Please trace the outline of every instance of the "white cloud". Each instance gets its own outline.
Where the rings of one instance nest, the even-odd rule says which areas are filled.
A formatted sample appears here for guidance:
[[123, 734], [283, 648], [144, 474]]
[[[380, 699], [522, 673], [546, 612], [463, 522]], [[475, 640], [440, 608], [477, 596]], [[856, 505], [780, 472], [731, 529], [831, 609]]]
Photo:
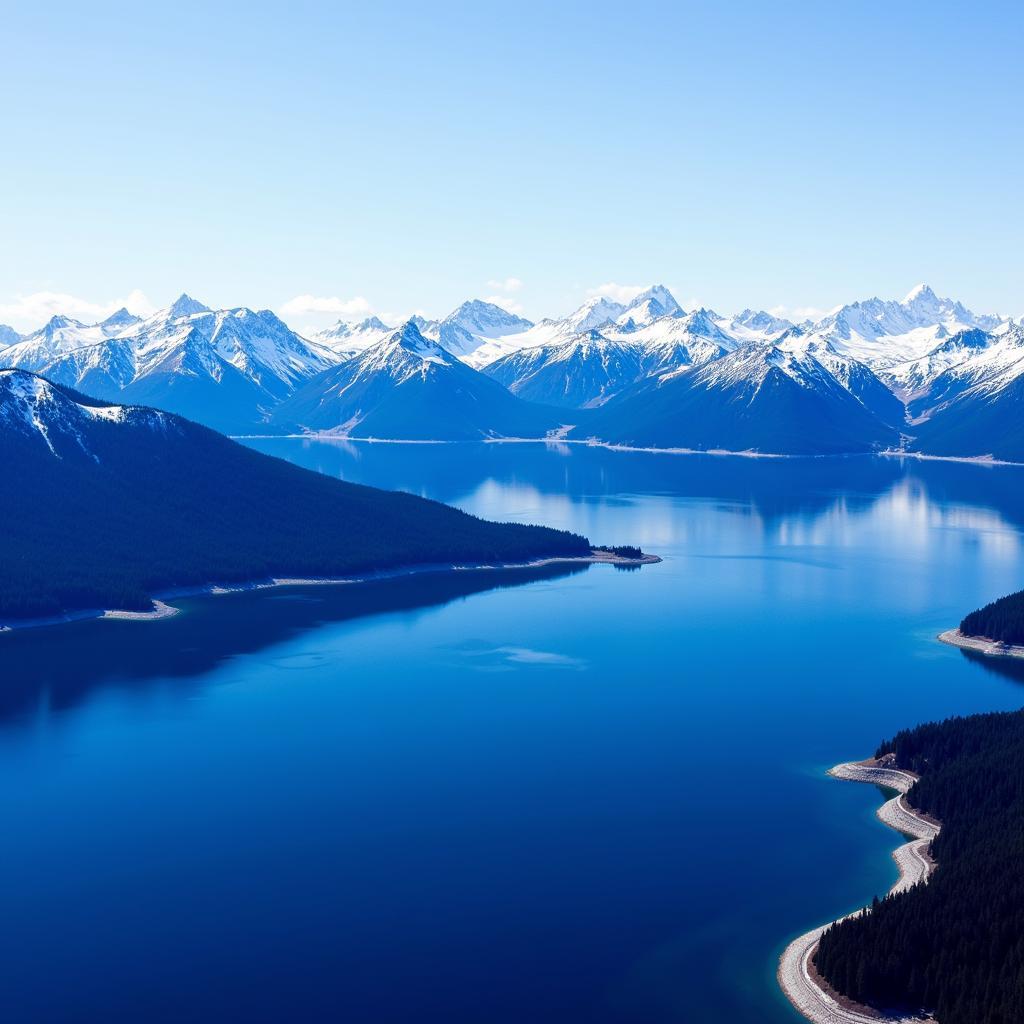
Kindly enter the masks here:
[[0, 303], [0, 322], [9, 324], [20, 331], [36, 329], [55, 315], [62, 315], [88, 322], [96, 322], [104, 319], [123, 307], [136, 315], [147, 316], [156, 310], [154, 305], [141, 290], [135, 289], [125, 297], [98, 303], [65, 293], [42, 291], [16, 297], [11, 303]]
[[514, 293], [520, 291], [524, 283], [519, 279], [515, 277], [508, 277], [500, 280], [494, 279], [487, 281], [487, 286], [506, 293]]
[[829, 311], [810, 306], [789, 307], [780, 304], [767, 310], [772, 316], [787, 319], [794, 322], [801, 322], [806, 320], [817, 321], [824, 317]]
[[483, 301], [499, 306], [507, 311], [518, 315], [522, 313], [523, 309], [522, 304], [517, 301], [510, 298], [506, 295], [493, 295], [485, 297]]
[[283, 316], [296, 315], [325, 314], [352, 317], [365, 317], [371, 314], [372, 308], [368, 300], [361, 296], [345, 299], [333, 296], [317, 296], [306, 294], [297, 296], [284, 303], [278, 310]]
[[588, 297], [594, 297], [601, 296], [623, 304], [629, 303], [646, 289], [648, 285], [623, 285], [613, 282], [609, 282], [587, 290]]

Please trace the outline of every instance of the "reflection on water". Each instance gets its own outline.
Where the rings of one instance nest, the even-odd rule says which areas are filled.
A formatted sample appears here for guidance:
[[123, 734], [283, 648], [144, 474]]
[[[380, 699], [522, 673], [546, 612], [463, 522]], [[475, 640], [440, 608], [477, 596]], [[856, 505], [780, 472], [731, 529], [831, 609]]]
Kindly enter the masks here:
[[[85, 700], [96, 687], [115, 685], [136, 690], [153, 681], [179, 680], [187, 691], [219, 664], [239, 655], [258, 653], [322, 624], [400, 613], [410, 618], [422, 610], [489, 590], [556, 579], [585, 571], [587, 566], [553, 565], [503, 571], [479, 570], [404, 577], [388, 581], [370, 581], [356, 585], [297, 587], [233, 593], [174, 601], [184, 613], [166, 621], [136, 622], [124, 620], [78, 621], [55, 630], [22, 630], [0, 637], [5, 679], [0, 695], [0, 722], [15, 721], [28, 709], [66, 710]], [[309, 667], [310, 662], [287, 665], [280, 659], [273, 661], [274, 667]]]
[[641, 544], [666, 560], [629, 574], [606, 567], [441, 575], [338, 588], [299, 588], [187, 600], [184, 615], [158, 623], [96, 622], [0, 636], [0, 920], [0, 978], [8, 1017], [28, 1021], [332, 1020], [490, 1024], [796, 1022], [774, 985], [775, 958], [788, 937], [886, 890], [892, 880], [891, 833], [874, 820], [875, 793], [825, 779], [824, 766], [869, 753], [881, 738], [924, 719], [1021, 705], [1024, 665], [986, 660], [937, 643], [934, 636], [978, 604], [1023, 585], [1021, 470], [876, 459], [773, 460], [645, 455], [566, 445], [399, 446], [277, 440], [252, 445], [346, 480], [407, 489], [493, 518], [537, 521], [584, 532], [596, 542]]

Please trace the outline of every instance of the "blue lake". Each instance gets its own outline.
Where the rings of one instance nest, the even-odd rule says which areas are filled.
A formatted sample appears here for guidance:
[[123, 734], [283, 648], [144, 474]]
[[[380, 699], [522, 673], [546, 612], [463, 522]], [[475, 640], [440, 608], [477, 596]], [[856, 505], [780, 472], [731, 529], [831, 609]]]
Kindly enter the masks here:
[[487, 516], [573, 528], [599, 543], [638, 543], [665, 561], [633, 572], [609, 567], [458, 573], [347, 587], [310, 587], [182, 600], [183, 615], [159, 623], [94, 622], [0, 636], [0, 988], [9, 1021], [319, 1021], [520, 1024], [527, 1022], [791, 1022], [798, 1019], [775, 989], [775, 960], [789, 937], [883, 892], [894, 879], [893, 834], [874, 820], [878, 791], [825, 778], [827, 765], [869, 755], [882, 737], [928, 718], [1024, 705], [1024, 673], [941, 646], [933, 637], [975, 606], [1024, 585], [1024, 471], [875, 459], [797, 461], [653, 455], [540, 445], [355, 445], [275, 439], [252, 446], [346, 480], [409, 490]]

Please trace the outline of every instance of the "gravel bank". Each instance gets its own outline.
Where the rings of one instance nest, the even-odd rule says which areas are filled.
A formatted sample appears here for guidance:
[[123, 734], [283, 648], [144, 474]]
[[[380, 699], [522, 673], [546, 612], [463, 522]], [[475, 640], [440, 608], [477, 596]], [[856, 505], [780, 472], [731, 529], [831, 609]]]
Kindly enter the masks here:
[[[879, 819], [896, 830], [914, 838], [896, 849], [893, 854], [899, 870], [899, 878], [890, 892], [900, 892], [927, 878], [935, 867], [927, 853], [928, 846], [940, 827], [919, 815], [905, 804], [904, 796], [916, 780], [911, 773], [866, 762], [840, 764], [828, 773], [838, 779], [874, 784], [897, 790], [899, 795], [884, 803], [878, 812]], [[778, 979], [783, 992], [798, 1011], [815, 1024], [878, 1024], [883, 1021], [893, 1024], [916, 1024], [923, 1018], [900, 1016], [885, 1016], [867, 1008], [843, 1004], [821, 986], [811, 966], [811, 961], [819, 940], [832, 921], [800, 936], [788, 945], [779, 961]]]

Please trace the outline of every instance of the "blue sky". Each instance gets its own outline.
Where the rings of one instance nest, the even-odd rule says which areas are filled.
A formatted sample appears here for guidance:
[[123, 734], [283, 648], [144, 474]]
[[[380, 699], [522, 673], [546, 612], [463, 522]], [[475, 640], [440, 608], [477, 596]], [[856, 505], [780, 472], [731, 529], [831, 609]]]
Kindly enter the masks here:
[[291, 320], [325, 322], [341, 313], [444, 313], [466, 297], [499, 295], [532, 318], [568, 311], [593, 291], [664, 281], [685, 304], [823, 309], [862, 296], [899, 297], [921, 280], [982, 310], [1024, 313], [1021, 109], [1024, 74], [1019, 56], [1024, 14], [1011, 4], [460, 4], [72, 4], [57, 0], [47, 5], [5, 5], [2, 14], [5, 155], [0, 166], [0, 319], [24, 330], [56, 304], [85, 317], [125, 297], [159, 307], [184, 289], [208, 303], [288, 309]]

